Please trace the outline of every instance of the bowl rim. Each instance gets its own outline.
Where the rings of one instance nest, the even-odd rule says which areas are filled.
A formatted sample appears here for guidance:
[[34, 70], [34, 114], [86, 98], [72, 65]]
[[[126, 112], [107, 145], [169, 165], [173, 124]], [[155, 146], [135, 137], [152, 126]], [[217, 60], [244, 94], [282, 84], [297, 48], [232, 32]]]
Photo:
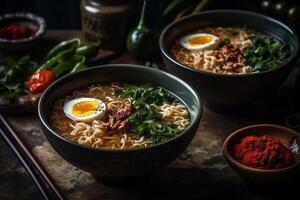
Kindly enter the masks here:
[[43, 35], [44, 35], [46, 28], [46, 23], [44, 19], [44, 18], [29, 12], [17, 12], [15, 13], [8, 13], [1, 16], [0, 17], [0, 22], [11, 19], [20, 19], [22, 18], [29, 22], [35, 22], [37, 25], [37, 30], [35, 34], [29, 37], [20, 39], [9, 39], [1, 38], [0, 36], [0, 41], [1, 43], [12, 44], [24, 43], [32, 41], [39, 38]]
[[[286, 66], [291, 62], [298, 56], [299, 52], [299, 40], [298, 36], [294, 30], [289, 26], [280, 21], [268, 16], [250, 11], [234, 9], [217, 9], [213, 10], [203, 11], [196, 14], [191, 14], [171, 23], [164, 28], [160, 35], [159, 40], [159, 47], [162, 54], [171, 62], [187, 70], [197, 73], [211, 76], [230, 77], [248, 77], [259, 76], [273, 72]], [[234, 13], [244, 15], [260, 17], [261, 19], [270, 21], [277, 24], [287, 31], [293, 36], [296, 41], [296, 48], [293, 54], [290, 55], [286, 62], [282, 64], [275, 68], [268, 70], [260, 72], [244, 74], [224, 74], [211, 72], [202, 70], [198, 70], [180, 63], [180, 62], [175, 60], [167, 49], [165, 44], [165, 40], [167, 32], [174, 26], [181, 24], [193, 18], [197, 18], [207, 14], [215, 14], [218, 13], [223, 13], [225, 14], [230, 13]]]
[[296, 167], [300, 165], [300, 161], [298, 161], [289, 166], [283, 168], [275, 169], [261, 169], [248, 166], [236, 160], [231, 154], [229, 150], [229, 147], [231, 143], [231, 139], [235, 136], [240, 134], [242, 131], [246, 130], [250, 130], [254, 128], [267, 127], [275, 129], [279, 129], [292, 134], [299, 137], [300, 135], [298, 132], [292, 129], [288, 128], [284, 126], [273, 124], [255, 124], [253, 125], [247, 126], [234, 131], [228, 136], [226, 138], [223, 144], [222, 151], [225, 158], [238, 167], [248, 171], [248, 172], [264, 174], [275, 173], [283, 172], [291, 169]]
[[[192, 128], [199, 125], [200, 121], [203, 111], [203, 104], [201, 99], [197, 91], [191, 86], [179, 78], [169, 73], [162, 70], [157, 69], [139, 65], [129, 64], [108, 64], [104, 65], [99, 65], [80, 70], [80, 71], [63, 76], [57, 80], [49, 86], [47, 88], [43, 93], [39, 100], [38, 105], [38, 116], [42, 124], [51, 134], [69, 144], [77, 146], [77, 147], [93, 151], [118, 152], [137, 152], [159, 147], [159, 146], [167, 144], [173, 141], [177, 140], [185, 135]], [[199, 109], [194, 120], [190, 124], [186, 129], [175, 137], [161, 143], [151, 145], [147, 147], [132, 149], [113, 149], [97, 148], [81, 145], [64, 137], [52, 129], [46, 118], [43, 113], [42, 109], [42, 105], [49, 93], [58, 85], [62, 83], [66, 80], [70, 80], [74, 76], [80, 73], [87, 71], [91, 71], [97, 69], [113, 68], [114, 67], [122, 67], [136, 69], [141, 69], [159, 72], [164, 74], [168, 77], [174, 79], [178, 82], [186, 87], [193, 95], [199, 105]]]

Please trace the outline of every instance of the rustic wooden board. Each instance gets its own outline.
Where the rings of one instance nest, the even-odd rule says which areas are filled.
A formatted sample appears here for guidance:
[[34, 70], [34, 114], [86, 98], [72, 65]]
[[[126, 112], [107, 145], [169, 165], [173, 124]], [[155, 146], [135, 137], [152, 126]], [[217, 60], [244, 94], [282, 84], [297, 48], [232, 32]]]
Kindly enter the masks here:
[[[120, 186], [105, 185], [95, 180], [89, 173], [79, 170], [61, 158], [52, 148], [47, 141], [42, 131], [36, 114], [27, 114], [20, 116], [8, 116], [9, 120], [44, 166], [55, 181], [69, 199], [80, 200], [102, 199], [106, 200], [129, 199], [234, 199], [272, 199], [283, 196], [288, 199], [294, 195], [295, 189], [292, 182], [279, 189], [259, 187], [255, 187], [248, 184], [240, 177], [235, 173], [231, 169], [224, 160], [222, 153], [222, 145], [225, 138], [229, 133], [244, 126], [259, 123], [269, 123], [284, 124], [284, 119], [290, 112], [285, 98], [278, 98], [275, 100], [268, 100], [267, 103], [262, 102], [257, 104], [253, 109], [237, 114], [224, 114], [216, 113], [205, 108], [200, 126], [194, 139], [186, 151], [175, 161], [168, 168], [150, 176], [146, 176], [135, 182]], [[1, 138], [0, 143], [0, 199], [42, 199], [38, 191], [24, 169], [18, 162]], [[56, 41], [75, 36], [80, 36], [80, 31], [49, 31], [44, 41]], [[110, 63], [139, 63], [128, 55], [122, 55], [116, 58]], [[114, 54], [106, 50], [101, 56], [106, 57]]]

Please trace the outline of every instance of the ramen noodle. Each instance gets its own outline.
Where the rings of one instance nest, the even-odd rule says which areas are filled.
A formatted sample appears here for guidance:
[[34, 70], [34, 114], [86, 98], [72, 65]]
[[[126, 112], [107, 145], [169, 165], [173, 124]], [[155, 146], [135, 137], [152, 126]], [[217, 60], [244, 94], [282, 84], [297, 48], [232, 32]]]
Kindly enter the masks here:
[[[258, 72], [271, 69], [278, 66], [284, 62], [288, 55], [285, 45], [273, 37], [265, 35], [244, 27], [204, 27], [206, 28], [199, 29], [174, 41], [170, 49], [173, 56], [176, 60], [182, 64], [198, 70], [224, 74], [242, 74]], [[263, 50], [267, 53], [259, 54], [259, 50]], [[280, 59], [278, 59], [278, 54], [280, 54]]]
[[182, 132], [190, 123], [190, 116], [187, 108], [180, 100], [163, 88], [156, 87], [149, 85], [130, 85], [114, 83], [102, 84], [92, 85], [86, 88], [80, 89], [75, 91], [70, 95], [56, 101], [54, 104], [50, 118], [50, 122], [54, 129], [64, 137], [81, 145], [97, 148], [124, 149], [148, 147], [147, 146], [169, 140]]

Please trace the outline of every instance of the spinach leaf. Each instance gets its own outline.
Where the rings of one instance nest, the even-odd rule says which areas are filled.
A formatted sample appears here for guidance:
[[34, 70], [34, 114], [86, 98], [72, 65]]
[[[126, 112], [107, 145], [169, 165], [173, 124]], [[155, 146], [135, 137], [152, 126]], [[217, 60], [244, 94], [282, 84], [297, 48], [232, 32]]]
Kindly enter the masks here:
[[0, 77], [2, 77], [0, 80], [0, 86], [1, 98], [10, 99], [14, 98], [27, 91], [26, 86], [26, 80], [28, 75], [32, 73], [35, 69], [31, 66], [30, 65], [30, 56], [26, 55], [17, 60], [11, 57], [6, 57], [3, 64], [1, 65], [0, 66]]
[[287, 59], [289, 55], [288, 50], [286, 46], [276, 39], [270, 36], [264, 35], [259, 35], [253, 39], [253, 46], [247, 48], [244, 54], [244, 55], [247, 59], [248, 65], [249, 65], [253, 67], [253, 71], [263, 71], [272, 69], [284, 63]]
[[236, 30], [232, 30], [230, 33], [231, 36], [236, 36], [240, 33]]
[[162, 105], [164, 103], [171, 103], [175, 101], [175, 100], [174, 96], [164, 89], [159, 87], [155, 87], [150, 85], [144, 85], [140, 86], [132, 85], [126, 85], [125, 87], [119, 90], [114, 91], [115, 95], [127, 98], [130, 97], [133, 101], [133, 103], [141, 101], [145, 103], [158, 105]]
[[220, 43], [220, 47], [222, 47], [230, 44], [230, 40], [227, 38], [223, 38], [225, 39], [222, 39]]
[[143, 136], [147, 138], [151, 138], [154, 144], [159, 143], [168, 139], [175, 137], [179, 132], [179, 131], [175, 125], [170, 122], [165, 122], [161, 120], [161, 115], [157, 112], [155, 107], [151, 105], [147, 105], [145, 104], [143, 105], [139, 105], [134, 113], [129, 117], [130, 131], [134, 132], [135, 133], [139, 136]]
[[154, 144], [162, 142], [174, 137], [180, 132], [175, 125], [170, 122], [166, 122], [161, 120], [161, 114], [157, 112], [156, 108], [153, 104], [159, 106], [165, 103], [172, 103], [175, 101], [175, 97], [167, 91], [159, 87], [155, 87], [148, 85], [137, 86], [133, 85], [126, 85], [125, 87], [119, 90], [115, 90], [113, 94], [126, 98], [131, 98], [134, 108], [135, 112], [129, 116], [128, 120], [130, 125], [128, 129], [139, 136], [143, 136], [151, 139]]

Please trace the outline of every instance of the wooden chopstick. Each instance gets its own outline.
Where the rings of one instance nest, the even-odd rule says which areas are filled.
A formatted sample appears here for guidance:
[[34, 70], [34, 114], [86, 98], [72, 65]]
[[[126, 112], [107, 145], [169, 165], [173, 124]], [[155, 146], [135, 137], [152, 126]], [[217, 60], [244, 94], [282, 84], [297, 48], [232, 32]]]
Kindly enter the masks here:
[[50, 199], [49, 195], [45, 187], [41, 182], [40, 178], [39, 178], [34, 170], [28, 163], [28, 161], [24, 159], [20, 152], [19, 151], [8, 136], [7, 135], [1, 128], [0, 131], [1, 134], [10, 147], [12, 149], [14, 153], [18, 158], [26, 170], [32, 178], [37, 186], [44, 197], [46, 200]]
[[49, 200], [52, 199], [48, 192], [47, 188], [50, 188], [53, 193], [57, 197], [54, 199], [62, 200], [66, 199], [59, 190], [46, 171], [39, 162], [38, 160], [31, 152], [9, 123], [0, 112], [0, 130], [1, 134], [15, 154], [33, 179], [37, 186], [41, 192], [45, 199]]

